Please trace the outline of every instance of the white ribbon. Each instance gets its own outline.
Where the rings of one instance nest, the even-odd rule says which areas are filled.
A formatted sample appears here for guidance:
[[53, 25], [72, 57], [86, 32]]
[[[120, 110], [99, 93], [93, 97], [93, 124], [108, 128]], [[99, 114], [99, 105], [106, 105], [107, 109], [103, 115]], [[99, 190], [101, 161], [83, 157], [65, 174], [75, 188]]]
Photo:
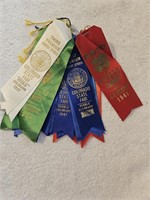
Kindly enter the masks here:
[[15, 118], [18, 113], [30, 97], [41, 81], [46, 73], [51, 67], [65, 46], [72, 37], [70, 29], [67, 27], [65, 23], [59, 20], [54, 20], [47, 28], [40, 40], [29, 57], [26, 61], [21, 67], [14, 75], [1, 89], [1, 91], [5, 100], [4, 102], [1, 102], [1, 109], [5, 109], [6, 112], [9, 116], [11, 121]]

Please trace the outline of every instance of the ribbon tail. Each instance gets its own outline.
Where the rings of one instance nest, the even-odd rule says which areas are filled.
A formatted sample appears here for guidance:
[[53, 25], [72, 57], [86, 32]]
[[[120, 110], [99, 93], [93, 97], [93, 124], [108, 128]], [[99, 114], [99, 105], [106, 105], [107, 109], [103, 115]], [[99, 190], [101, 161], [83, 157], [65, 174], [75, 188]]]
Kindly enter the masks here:
[[58, 141], [57, 134], [58, 133], [54, 133], [53, 136], [53, 143], [57, 142]]
[[17, 137], [21, 134], [22, 134], [22, 131], [19, 129], [15, 129], [14, 132], [14, 136]]
[[81, 140], [81, 148], [83, 148], [91, 137], [93, 137], [104, 143], [105, 142], [104, 135], [99, 136], [95, 135], [97, 134], [89, 133], [84, 140]]
[[[53, 141], [54, 143], [58, 141], [59, 138], [56, 132], [55, 134], [54, 132], [53, 137]], [[68, 137], [73, 141], [74, 141], [75, 144], [78, 144], [78, 140], [77, 139], [75, 135], [73, 138]], [[66, 135], [65, 133], [63, 136]]]

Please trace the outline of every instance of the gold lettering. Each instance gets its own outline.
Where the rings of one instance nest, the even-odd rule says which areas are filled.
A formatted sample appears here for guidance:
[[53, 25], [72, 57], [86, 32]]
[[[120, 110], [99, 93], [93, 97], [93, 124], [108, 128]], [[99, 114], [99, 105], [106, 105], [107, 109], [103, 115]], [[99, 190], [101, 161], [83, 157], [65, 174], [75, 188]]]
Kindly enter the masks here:
[[87, 110], [83, 112], [81, 112], [81, 117], [84, 118], [89, 116], [95, 114], [94, 109], [90, 109], [88, 110]]

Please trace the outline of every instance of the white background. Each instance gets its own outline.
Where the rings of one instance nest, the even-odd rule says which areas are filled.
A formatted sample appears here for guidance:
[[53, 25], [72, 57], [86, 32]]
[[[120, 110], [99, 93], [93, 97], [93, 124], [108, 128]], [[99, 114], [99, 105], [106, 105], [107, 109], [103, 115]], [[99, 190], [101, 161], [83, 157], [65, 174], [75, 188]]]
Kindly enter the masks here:
[[39, 141], [36, 145], [23, 135], [18, 138], [13, 137], [13, 132], [8, 132], [0, 131], [0, 200], [148, 200], [149, 173], [148, 172], [148, 138], [150, 126], [148, 125], [150, 109], [149, 106], [149, 75], [150, 59], [149, 55], [150, 31], [149, 23], [150, 19], [150, 0], [144, 0], [68, 0], [0, 0], [0, 87], [19, 69], [20, 65], [17, 60], [17, 56], [24, 47], [32, 40], [27, 33], [30, 29], [24, 25], [24, 19], [30, 19], [36, 21], [44, 21], [56, 17], [69, 17], [78, 30], [82, 29], [87, 25], [97, 25], [102, 27], [114, 55], [120, 63], [144, 105], [136, 110], [123, 122], [119, 118], [105, 97], [103, 95], [103, 120], [108, 133], [105, 137], [106, 143], [101, 143], [94, 138], [90, 140], [83, 150], [79, 145], [75, 145], [69, 138], [65, 137], [55, 144], [52, 143], [52, 137], [44, 137], [42, 134]]

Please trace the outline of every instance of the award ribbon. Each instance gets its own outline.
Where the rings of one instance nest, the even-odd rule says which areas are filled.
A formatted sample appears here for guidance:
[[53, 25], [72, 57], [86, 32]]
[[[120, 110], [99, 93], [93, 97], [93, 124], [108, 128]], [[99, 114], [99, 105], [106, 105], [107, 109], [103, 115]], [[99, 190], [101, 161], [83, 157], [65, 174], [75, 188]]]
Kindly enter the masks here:
[[[0, 128], [2, 129], [6, 129], [15, 130], [14, 133], [15, 137], [16, 135], [20, 135], [21, 133], [21, 129], [20, 131], [16, 131], [19, 129], [19, 120], [17, 115], [13, 121], [12, 120], [11, 122], [9, 117], [5, 112], [5, 114], [2, 120]], [[29, 47], [28, 46], [27, 50], [28, 48], [31, 49], [28, 53], [29, 55], [25, 55], [28, 56], [29, 56], [41, 38], [44, 33], [46, 29], [47, 28], [41, 28], [43, 29], [39, 30], [39, 32], [37, 36], [31, 44], [32, 44], [32, 48], [29, 48], [31, 46], [29, 44]], [[27, 61], [23, 59], [23, 62]], [[29, 57], [25, 58], [27, 59]]]
[[72, 115], [69, 102], [68, 90], [66, 86], [65, 80], [63, 80], [57, 93], [55, 99], [49, 112], [42, 128], [42, 132], [43, 132], [47, 135], [57, 134], [57, 138], [59, 138], [65, 135], [67, 135], [72, 139], [74, 138], [75, 134], [74, 126], [73, 122]]
[[9, 116], [11, 120], [12, 121], [32, 94], [43, 78], [46, 73], [51, 67], [67, 43], [72, 37], [70, 29], [67, 27], [65, 23], [59, 20], [54, 20], [47, 28], [42, 37], [34, 49], [29, 57], [19, 70], [16, 73], [1, 89], [1, 91], [4, 97], [5, 101], [5, 102], [1, 103], [1, 108], [6, 110], [6, 112]]
[[[101, 29], [95, 26], [93, 26], [88, 30], [84, 32], [79, 34], [76, 39], [76, 44], [89, 70], [97, 83], [101, 89], [122, 120], [125, 120], [126, 118], [132, 110], [133, 109], [143, 105], [142, 104], [142, 103], [129, 82], [124, 72], [118, 62], [113, 58], [109, 47], [103, 34]], [[95, 39], [91, 41], [91, 35], [93, 35], [95, 34]], [[96, 34], [98, 33], [100, 33], [98, 37]]]
[[68, 89], [70, 102], [70, 105], [72, 113], [75, 131], [76, 137], [78, 141], [80, 140], [84, 140], [85, 137], [90, 133], [97, 134], [95, 135], [101, 136], [105, 131], [105, 130], [98, 108], [94, 92], [93, 82], [92, 78], [81, 57], [76, 47], [74, 47], [68, 66], [65, 73], [65, 78]]

